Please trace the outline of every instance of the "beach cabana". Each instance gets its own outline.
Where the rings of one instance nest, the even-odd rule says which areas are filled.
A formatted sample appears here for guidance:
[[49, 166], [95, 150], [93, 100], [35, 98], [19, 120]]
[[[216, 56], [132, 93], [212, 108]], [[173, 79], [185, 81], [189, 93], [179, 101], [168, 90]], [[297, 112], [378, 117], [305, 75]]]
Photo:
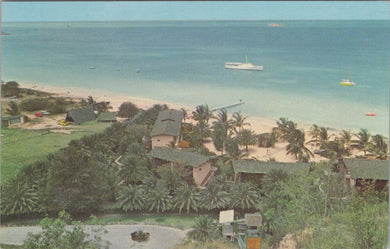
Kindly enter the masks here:
[[67, 112], [65, 120], [70, 123], [80, 124], [86, 122], [91, 121], [96, 119], [96, 117], [92, 106], [87, 106], [89, 107], [73, 109]]
[[182, 127], [182, 120], [184, 116], [182, 111], [171, 109], [169, 110], [160, 111], [151, 133], [150, 135], [152, 138], [152, 148], [157, 147], [164, 147], [168, 146], [173, 142], [176, 147], [180, 140], [181, 133]]
[[304, 175], [309, 173], [310, 168], [311, 164], [309, 163], [299, 163], [277, 162], [268, 162], [249, 160], [234, 160], [233, 163], [233, 167], [235, 174], [235, 182], [240, 181], [250, 180], [251, 179], [255, 180], [259, 180], [267, 174], [272, 170], [283, 170], [291, 174], [297, 174]]
[[28, 118], [27, 115], [23, 115], [23, 114], [21, 115], [10, 116], [2, 117], [1, 119], [1, 123], [2, 127], [7, 127], [12, 124], [23, 123], [27, 122]]
[[117, 114], [116, 112], [106, 112], [99, 114], [99, 115], [97, 119], [98, 122], [117, 122], [116, 118]]
[[211, 179], [213, 175], [216, 170], [216, 168], [211, 165], [211, 161], [212, 157], [203, 155], [196, 153], [170, 148], [164, 147], [156, 147], [151, 150], [149, 154], [155, 161], [157, 165], [163, 165], [170, 164], [179, 165], [183, 166], [188, 169], [193, 181], [197, 187], [204, 187]]
[[342, 160], [345, 167], [345, 173], [344, 177], [348, 186], [353, 187], [364, 187], [365, 184], [375, 181], [375, 190], [381, 190], [385, 187], [388, 182], [389, 178], [389, 160], [380, 160], [358, 159], [346, 158]]

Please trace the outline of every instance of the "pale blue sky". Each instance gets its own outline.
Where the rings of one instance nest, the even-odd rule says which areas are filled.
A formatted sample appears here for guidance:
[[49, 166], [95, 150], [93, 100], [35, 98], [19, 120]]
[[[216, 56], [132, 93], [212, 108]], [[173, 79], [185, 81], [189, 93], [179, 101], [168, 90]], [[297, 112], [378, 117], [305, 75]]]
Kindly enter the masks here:
[[385, 1], [273, 1], [229, 1], [225, 2], [217, 1], [170, 1], [156, 2], [150, 1], [137, 2], [133, 1], [127, 2], [108, 2], [2, 2], [2, 22], [11, 22], [50, 21], [92, 21], [115, 20], [367, 20], [374, 19], [381, 20], [385, 19], [389, 20], [390, 11], [389, 9], [390, 3]]

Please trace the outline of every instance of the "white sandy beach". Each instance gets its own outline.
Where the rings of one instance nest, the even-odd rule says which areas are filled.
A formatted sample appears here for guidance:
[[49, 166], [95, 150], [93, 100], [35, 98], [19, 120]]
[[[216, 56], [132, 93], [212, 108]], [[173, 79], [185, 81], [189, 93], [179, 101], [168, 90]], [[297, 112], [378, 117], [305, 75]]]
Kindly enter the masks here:
[[[56, 94], [59, 96], [79, 99], [84, 98], [85, 100], [88, 96], [92, 96], [97, 102], [104, 101], [109, 101], [111, 106], [113, 107], [112, 111], [118, 111], [120, 105], [123, 103], [128, 101], [134, 103], [138, 108], [147, 109], [151, 107], [155, 104], [167, 104], [169, 108], [178, 109], [184, 108], [189, 116], [190, 116], [195, 107], [187, 106], [175, 103], [168, 103], [146, 98], [134, 97], [125, 95], [115, 94], [105, 91], [94, 89], [88, 89], [80, 87], [60, 87], [34, 83], [19, 82], [20, 88], [29, 88]], [[287, 143], [278, 142], [274, 148], [263, 148], [255, 146], [249, 146], [249, 158], [255, 158], [262, 161], [266, 161], [270, 159], [274, 159], [280, 162], [297, 162], [293, 155], [286, 155], [286, 149]], [[254, 116], [248, 116], [246, 121], [251, 125], [247, 127], [257, 134], [271, 132], [272, 128], [276, 126], [276, 120]], [[306, 134], [306, 140], [310, 139], [309, 131], [310, 129], [310, 125], [306, 125], [298, 124], [298, 128], [303, 129]], [[208, 149], [218, 154], [213, 145], [212, 142], [204, 144]], [[316, 156], [310, 160], [316, 162], [325, 161], [328, 159], [315, 155]], [[339, 133], [337, 130], [329, 130], [329, 134]], [[308, 149], [314, 149], [309, 144]]]

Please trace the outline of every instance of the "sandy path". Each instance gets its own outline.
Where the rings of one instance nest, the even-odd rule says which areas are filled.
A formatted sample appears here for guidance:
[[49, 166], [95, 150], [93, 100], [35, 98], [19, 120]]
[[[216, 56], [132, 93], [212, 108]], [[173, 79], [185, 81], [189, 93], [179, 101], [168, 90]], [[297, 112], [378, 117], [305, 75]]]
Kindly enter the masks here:
[[[111, 242], [110, 248], [115, 249], [126, 249], [130, 248], [137, 249], [162, 249], [171, 248], [180, 242], [185, 237], [187, 232], [179, 229], [154, 225], [107, 225], [103, 227], [109, 232], [106, 234], [102, 235], [102, 239]], [[28, 233], [38, 233], [43, 230], [37, 226], [27, 226], [23, 227], [0, 227], [0, 244], [21, 245], [27, 237]], [[144, 242], [140, 242], [132, 241], [130, 234], [133, 232], [140, 230], [151, 233], [148, 241]], [[87, 233], [91, 226], [86, 226], [85, 232]]]

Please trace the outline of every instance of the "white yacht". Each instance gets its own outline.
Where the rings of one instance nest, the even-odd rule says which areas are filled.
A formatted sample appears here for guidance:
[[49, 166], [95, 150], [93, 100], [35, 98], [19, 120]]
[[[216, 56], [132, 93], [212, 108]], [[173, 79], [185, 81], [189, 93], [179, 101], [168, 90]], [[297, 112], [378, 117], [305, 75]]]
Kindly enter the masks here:
[[252, 63], [248, 62], [247, 63], [247, 58], [246, 56], [246, 61], [245, 63], [239, 62], [226, 62], [225, 64], [225, 68], [228, 69], [244, 70], [261, 71], [263, 70], [263, 66], [261, 65], [253, 65]]

